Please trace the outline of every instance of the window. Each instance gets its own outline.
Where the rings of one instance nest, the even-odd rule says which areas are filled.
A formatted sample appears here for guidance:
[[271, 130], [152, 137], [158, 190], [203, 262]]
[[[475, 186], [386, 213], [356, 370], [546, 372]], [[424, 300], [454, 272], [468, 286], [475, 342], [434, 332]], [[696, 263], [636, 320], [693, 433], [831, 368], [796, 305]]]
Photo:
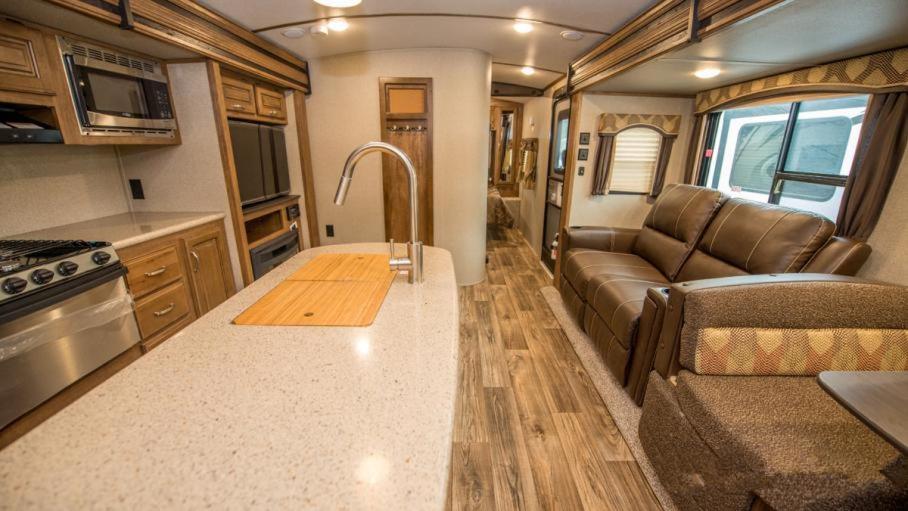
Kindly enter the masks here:
[[618, 133], [615, 138], [615, 146], [609, 190], [613, 192], [636, 193], [650, 193], [662, 142], [662, 135], [652, 129], [639, 127], [627, 129]]
[[728, 110], [711, 115], [701, 175], [701, 184], [715, 188], [734, 196], [812, 211], [833, 219], [837, 216], [844, 188], [858, 143], [868, 96], [860, 95], [781, 103]]

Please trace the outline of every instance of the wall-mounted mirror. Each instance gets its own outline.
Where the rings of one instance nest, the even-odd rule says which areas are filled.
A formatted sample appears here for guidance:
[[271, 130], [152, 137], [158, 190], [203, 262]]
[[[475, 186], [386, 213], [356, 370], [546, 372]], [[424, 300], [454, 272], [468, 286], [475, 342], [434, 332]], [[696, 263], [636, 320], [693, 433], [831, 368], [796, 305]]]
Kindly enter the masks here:
[[490, 108], [490, 144], [489, 185], [498, 189], [503, 197], [516, 197], [519, 193], [518, 177], [519, 173], [519, 157], [518, 150], [521, 146], [522, 120], [523, 105], [519, 103], [493, 99]]

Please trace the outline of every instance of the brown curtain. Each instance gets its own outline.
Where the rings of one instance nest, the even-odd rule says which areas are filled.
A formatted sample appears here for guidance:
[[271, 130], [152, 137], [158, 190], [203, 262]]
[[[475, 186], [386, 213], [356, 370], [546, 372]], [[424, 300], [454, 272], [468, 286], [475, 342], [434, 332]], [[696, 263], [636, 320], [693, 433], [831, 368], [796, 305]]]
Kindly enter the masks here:
[[694, 168], [698, 160], [697, 156], [700, 149], [700, 134], [702, 130], [704, 117], [708, 114], [696, 114], [694, 123], [688, 144], [688, 149], [684, 169], [683, 183], [688, 184], [695, 184], [698, 174], [697, 169]]
[[656, 166], [651, 191], [648, 197], [655, 198], [660, 194], [663, 188], [668, 162], [670, 158], [671, 152], [674, 142], [677, 137], [673, 135], [663, 135], [661, 141], [659, 154], [657, 158]]
[[873, 95], [864, 117], [860, 146], [847, 181], [837, 221], [836, 235], [863, 241], [869, 238], [879, 218], [908, 143], [908, 91]]
[[591, 195], [606, 195], [613, 149], [614, 145], [615, 135], [611, 134], [600, 134], [594, 175], [593, 180]]

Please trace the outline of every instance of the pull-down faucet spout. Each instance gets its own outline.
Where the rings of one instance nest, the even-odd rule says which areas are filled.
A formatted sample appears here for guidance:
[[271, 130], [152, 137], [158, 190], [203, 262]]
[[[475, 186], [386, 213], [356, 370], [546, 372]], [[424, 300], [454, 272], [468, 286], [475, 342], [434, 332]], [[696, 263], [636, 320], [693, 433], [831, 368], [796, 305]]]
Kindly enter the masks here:
[[417, 179], [415, 169], [409, 157], [398, 147], [382, 142], [369, 142], [357, 148], [348, 156], [341, 175], [334, 201], [336, 205], [344, 205], [356, 165], [363, 157], [372, 152], [382, 152], [397, 157], [403, 164], [407, 171], [408, 181], [410, 217], [410, 240], [407, 245], [408, 257], [404, 258], [394, 258], [394, 240], [392, 239], [390, 245], [390, 264], [392, 269], [408, 271], [408, 279], [410, 283], [423, 282], [423, 263], [422, 242], [418, 240]]

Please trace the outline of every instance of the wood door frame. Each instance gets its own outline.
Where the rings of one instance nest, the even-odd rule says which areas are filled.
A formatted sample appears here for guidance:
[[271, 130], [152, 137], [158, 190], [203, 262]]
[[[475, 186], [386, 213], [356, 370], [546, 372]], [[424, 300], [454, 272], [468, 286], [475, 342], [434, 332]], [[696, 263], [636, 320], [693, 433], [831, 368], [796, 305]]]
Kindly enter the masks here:
[[[523, 114], [523, 104], [521, 103], [492, 98], [490, 102], [490, 108], [496, 108], [500, 109], [500, 113], [512, 112], [514, 116], [514, 121], [512, 127], [513, 133], [514, 149], [512, 152], [512, 167], [516, 170], [518, 161], [517, 154], [522, 140]], [[499, 180], [501, 168], [501, 159], [502, 139], [501, 121], [500, 115], [495, 119], [496, 133], [496, 141], [494, 151], [494, 156], [495, 160], [492, 164], [493, 174], [492, 185], [497, 187], [501, 186]], [[514, 182], [505, 182], [502, 186], [514, 187], [515, 194], [513, 196], [519, 196], [519, 183], [517, 174], [514, 173]], [[501, 194], [504, 196], [510, 196], [503, 193]]]
[[[426, 229], [427, 236], [423, 243], [427, 245], [434, 245], [434, 167], [433, 162], [434, 156], [433, 145], [433, 78], [403, 77], [379, 77], [380, 121], [381, 139], [384, 143], [388, 141], [386, 126], [387, 121], [413, 119], [425, 120], [427, 140], [426, 186], [429, 192], [425, 204], [418, 203], [420, 208], [425, 210], [427, 222]], [[387, 114], [388, 98], [386, 92], [386, 85], [413, 85], [425, 87], [426, 112], [422, 114]], [[387, 238], [390, 227], [387, 211], [389, 199], [383, 179], [383, 206], [385, 214], [385, 235]], [[384, 177], [384, 158], [382, 158], [382, 173]]]
[[[567, 152], [562, 194], [562, 212], [557, 233], [563, 233], [568, 223], [572, 206], [572, 195], [577, 154], [579, 148], [580, 116], [582, 105], [583, 94], [578, 92], [570, 95], [570, 107]], [[553, 284], [556, 289], [560, 289], [561, 269], [564, 251], [559, 248], [555, 262], [555, 269], [553, 277]]]

